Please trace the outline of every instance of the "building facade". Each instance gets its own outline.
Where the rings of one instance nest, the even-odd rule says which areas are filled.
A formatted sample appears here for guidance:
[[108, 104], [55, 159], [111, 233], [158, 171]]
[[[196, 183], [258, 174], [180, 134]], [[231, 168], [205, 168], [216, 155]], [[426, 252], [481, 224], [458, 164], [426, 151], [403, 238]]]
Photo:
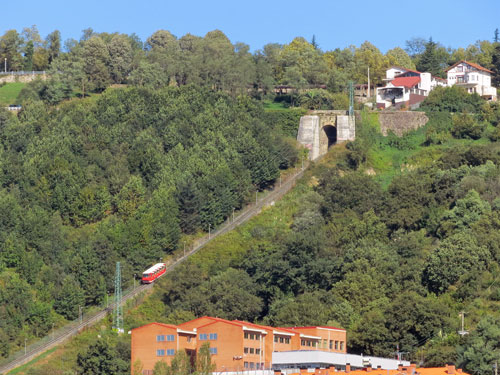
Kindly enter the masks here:
[[497, 101], [497, 89], [491, 86], [491, 77], [492, 71], [489, 70], [477, 64], [463, 60], [453, 65], [446, 70], [448, 86], [458, 85], [466, 89], [470, 93], [476, 93], [488, 100]]
[[211, 317], [202, 317], [176, 326], [159, 323], [153, 323], [133, 329], [131, 333], [131, 365], [133, 374], [134, 367], [140, 363], [144, 375], [152, 374], [156, 362], [162, 361], [170, 363], [176, 352], [185, 349], [194, 364], [196, 354], [204, 343], [209, 342], [212, 361], [215, 365], [215, 371], [235, 372], [268, 369], [272, 367], [273, 353], [280, 352], [303, 351], [317, 351], [346, 354], [346, 331], [342, 329], [333, 327], [288, 327], [278, 328], [236, 320], [232, 321]]
[[429, 94], [436, 86], [446, 86], [446, 80], [433, 76], [429, 73], [424, 73], [414, 70], [393, 66], [386, 71], [385, 86], [377, 88], [377, 108], [382, 109], [388, 108], [392, 106], [397, 107], [405, 106], [411, 108], [419, 105]]

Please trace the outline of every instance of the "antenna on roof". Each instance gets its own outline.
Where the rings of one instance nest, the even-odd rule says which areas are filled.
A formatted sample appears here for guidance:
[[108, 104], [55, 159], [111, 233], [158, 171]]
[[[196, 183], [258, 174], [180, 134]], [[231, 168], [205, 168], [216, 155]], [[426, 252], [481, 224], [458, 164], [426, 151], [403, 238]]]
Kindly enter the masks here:
[[459, 314], [459, 315], [461, 318], [461, 329], [462, 330], [458, 331], [459, 335], [463, 336], [469, 333], [468, 331], [464, 329], [464, 319], [465, 313], [466, 312], [462, 311]]

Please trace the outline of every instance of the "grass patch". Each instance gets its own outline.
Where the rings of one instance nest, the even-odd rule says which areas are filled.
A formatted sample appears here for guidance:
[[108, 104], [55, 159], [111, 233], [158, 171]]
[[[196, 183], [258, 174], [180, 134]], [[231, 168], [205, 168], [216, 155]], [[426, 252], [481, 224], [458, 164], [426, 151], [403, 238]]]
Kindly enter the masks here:
[[264, 100], [263, 103], [264, 109], [267, 110], [273, 110], [284, 109], [288, 109], [284, 102], [277, 102], [269, 100]]
[[25, 85], [25, 83], [17, 82], [7, 83], [0, 87], [0, 106], [7, 106], [11, 104], [18, 104], [16, 101], [19, 94], [22, 89]]
[[55, 348], [50, 349], [39, 356], [19, 367], [7, 373], [10, 375], [21, 374], [23, 374], [27, 370], [34, 364], [43, 359], [47, 357], [53, 353], [57, 350], [57, 347], [53, 347]]

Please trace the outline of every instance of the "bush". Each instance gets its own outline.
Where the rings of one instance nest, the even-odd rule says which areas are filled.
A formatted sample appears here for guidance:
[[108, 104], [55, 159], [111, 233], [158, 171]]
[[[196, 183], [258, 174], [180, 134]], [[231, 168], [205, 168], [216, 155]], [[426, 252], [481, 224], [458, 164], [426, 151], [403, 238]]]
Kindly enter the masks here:
[[444, 112], [467, 112], [478, 113], [485, 101], [476, 93], [470, 94], [464, 89], [458, 86], [453, 86], [451, 87], [437, 87], [430, 92], [429, 96], [425, 99], [420, 108], [427, 112], [437, 111]]
[[277, 109], [265, 110], [263, 119], [268, 126], [273, 127], [279, 130], [281, 134], [291, 137], [296, 138], [298, 130], [301, 117], [306, 114], [307, 111], [301, 108], [296, 108], [292, 109]]
[[484, 124], [479, 124], [476, 120], [471, 114], [467, 113], [461, 113], [453, 116], [452, 121], [452, 127], [451, 131], [452, 135], [456, 138], [462, 138], [479, 139], [481, 136], [484, 129]]

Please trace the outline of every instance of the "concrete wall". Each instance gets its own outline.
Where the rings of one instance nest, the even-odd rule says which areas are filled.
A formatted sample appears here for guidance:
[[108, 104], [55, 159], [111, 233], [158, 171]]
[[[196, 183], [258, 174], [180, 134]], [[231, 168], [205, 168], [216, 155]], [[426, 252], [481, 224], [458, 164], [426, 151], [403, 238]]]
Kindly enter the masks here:
[[389, 130], [390, 130], [397, 135], [401, 136], [408, 132], [419, 128], [423, 126], [427, 123], [428, 119], [424, 112], [415, 112], [406, 111], [402, 112], [383, 112], [379, 113], [379, 120], [381, 131], [383, 135], [387, 135]]
[[17, 82], [28, 83], [38, 78], [44, 80], [48, 79], [46, 74], [30, 74], [18, 75], [8, 74], [6, 75], [0, 75], [0, 83], [10, 83]]

